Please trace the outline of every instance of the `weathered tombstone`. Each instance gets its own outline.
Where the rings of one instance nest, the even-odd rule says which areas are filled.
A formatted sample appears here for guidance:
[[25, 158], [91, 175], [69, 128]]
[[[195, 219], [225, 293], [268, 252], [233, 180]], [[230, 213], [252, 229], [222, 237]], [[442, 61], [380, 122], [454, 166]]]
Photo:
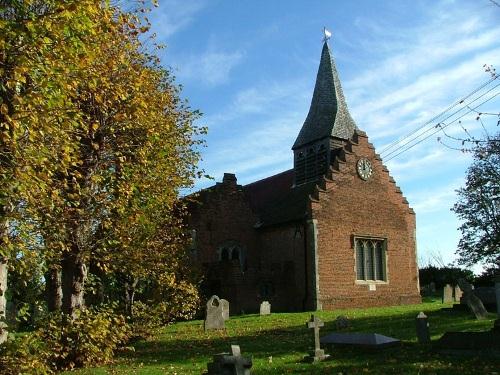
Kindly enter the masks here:
[[220, 302], [222, 306], [222, 310], [224, 321], [229, 320], [229, 303], [228, 301], [224, 299], [220, 299]]
[[443, 292], [442, 303], [452, 303], [453, 301], [453, 290], [450, 284], [446, 284], [443, 288]]
[[454, 300], [455, 302], [459, 302], [463, 295], [463, 293], [459, 286], [457, 284], [454, 289]]
[[498, 277], [495, 281], [495, 290], [496, 300], [497, 310], [497, 314], [500, 318], [500, 277]]
[[263, 301], [260, 305], [260, 314], [261, 316], [266, 315], [270, 315], [271, 313], [271, 304], [267, 301]]
[[223, 310], [222, 306], [221, 301], [218, 296], [214, 295], [209, 300], [206, 305], [206, 318], [204, 323], [204, 327], [205, 331], [212, 329], [224, 329], [225, 327], [223, 314]]
[[227, 353], [223, 353], [217, 354], [213, 356], [213, 362], [207, 364], [208, 371], [206, 375], [249, 375], [251, 374], [250, 370], [252, 366], [252, 360], [253, 359], [241, 356], [241, 351], [239, 345], [231, 345], [231, 354]]
[[472, 285], [467, 282], [467, 281], [463, 279], [459, 279], [458, 281], [459, 287], [463, 290], [463, 294], [462, 298], [469, 308], [474, 314], [477, 319], [486, 319], [487, 315], [487, 312], [483, 304], [479, 298], [475, 296], [473, 292]]
[[425, 344], [430, 342], [429, 326], [428, 319], [424, 312], [421, 312], [417, 315], [416, 320], [416, 329], [418, 342], [422, 344]]
[[307, 322], [306, 326], [309, 328], [314, 330], [314, 340], [315, 348], [313, 352], [308, 356], [304, 358], [305, 361], [310, 362], [317, 362], [322, 361], [330, 357], [326, 354], [324, 352], [320, 347], [320, 342], [319, 333], [320, 327], [324, 327], [324, 323], [317, 317], [313, 314], [311, 317], [310, 321]]
[[346, 316], [340, 315], [339, 317], [338, 315], [335, 321], [335, 325], [337, 330], [341, 330], [349, 328], [351, 325], [350, 321]]

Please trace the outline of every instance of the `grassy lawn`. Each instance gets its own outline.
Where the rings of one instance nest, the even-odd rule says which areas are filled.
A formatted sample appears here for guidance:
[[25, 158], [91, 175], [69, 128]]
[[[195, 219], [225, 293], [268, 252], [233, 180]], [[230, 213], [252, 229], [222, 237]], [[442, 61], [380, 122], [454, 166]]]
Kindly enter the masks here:
[[182, 322], [166, 327], [155, 340], [138, 342], [134, 346], [136, 351], [120, 355], [114, 365], [102, 368], [81, 370], [77, 374], [202, 374], [213, 354], [230, 351], [230, 344], [240, 344], [243, 355], [253, 356], [252, 374], [425, 374], [500, 374], [500, 359], [474, 356], [445, 356], [434, 353], [430, 347], [417, 345], [414, 319], [420, 310], [428, 314], [432, 339], [438, 339], [445, 331], [475, 331], [486, 330], [492, 327], [495, 315], [491, 314], [489, 320], [477, 321], [468, 312], [440, 310], [451, 305], [444, 305], [437, 301], [430, 301], [420, 305], [329, 311], [323, 311], [316, 314], [326, 323], [319, 335], [324, 335], [335, 330], [334, 321], [338, 315], [346, 315], [352, 322], [351, 332], [374, 332], [401, 339], [403, 344], [399, 347], [373, 351], [341, 348], [326, 348], [332, 359], [318, 364], [307, 364], [299, 362], [313, 346], [312, 330], [307, 329], [305, 324], [311, 313], [274, 313], [269, 316], [248, 315], [232, 317], [226, 324], [226, 331], [203, 332], [203, 321]]

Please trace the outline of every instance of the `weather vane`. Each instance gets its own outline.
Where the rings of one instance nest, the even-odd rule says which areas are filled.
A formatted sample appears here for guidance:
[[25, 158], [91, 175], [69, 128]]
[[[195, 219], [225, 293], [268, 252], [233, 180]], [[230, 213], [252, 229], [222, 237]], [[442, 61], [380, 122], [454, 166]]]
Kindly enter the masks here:
[[331, 38], [332, 34], [329, 30], [325, 29], [327, 28], [325, 26], [323, 29], [324, 36], [323, 41], [325, 42]]

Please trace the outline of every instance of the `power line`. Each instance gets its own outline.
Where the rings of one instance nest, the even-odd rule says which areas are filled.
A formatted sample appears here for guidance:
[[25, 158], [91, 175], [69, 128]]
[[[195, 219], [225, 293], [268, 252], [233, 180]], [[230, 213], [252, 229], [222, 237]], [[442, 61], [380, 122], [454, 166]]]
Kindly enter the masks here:
[[[398, 143], [399, 145], [391, 151], [383, 155], [384, 151], [383, 150], [380, 154], [386, 157], [388, 157], [396, 153], [407, 145], [413, 142], [421, 137], [433, 129], [434, 125], [432, 123], [432, 126], [424, 131], [419, 133], [411, 139], [409, 135], [399, 140]], [[498, 84], [489, 89], [485, 92], [480, 95], [467, 103], [462, 107], [449, 115], [440, 122], [444, 122], [458, 113], [466, 109], [472, 104], [486, 95], [495, 89], [500, 86], [500, 82]], [[431, 124], [429, 120], [425, 125], [420, 127], [420, 128], [410, 134], [412, 135], [423, 129]], [[441, 115], [433, 117], [436, 118], [441, 117]], [[463, 104], [463, 99], [459, 102]]]
[[397, 145], [403, 141], [407, 138], [411, 136], [435, 121], [453, 108], [462, 103], [470, 97], [487, 86], [492, 82], [496, 80], [500, 75], [494, 75], [493, 77], [479, 86], [471, 92], [461, 99], [458, 100], [453, 104], [448, 107], [440, 113], [432, 118], [416, 129], [402, 137], [394, 141], [385, 147], [380, 153], [381, 155]]
[[[384, 161], [387, 162], [393, 159], [417, 145], [421, 143], [435, 134], [443, 130], [449, 126], [475, 110], [487, 102], [493, 99], [497, 96], [500, 95], [500, 91], [489, 98], [485, 100], [473, 108], [471, 108], [465, 113], [455, 119], [447, 124], [442, 125], [439, 123], [430, 129], [438, 129], [424, 138], [402, 150], [396, 154]], [[413, 139], [416, 140], [417, 138]]]

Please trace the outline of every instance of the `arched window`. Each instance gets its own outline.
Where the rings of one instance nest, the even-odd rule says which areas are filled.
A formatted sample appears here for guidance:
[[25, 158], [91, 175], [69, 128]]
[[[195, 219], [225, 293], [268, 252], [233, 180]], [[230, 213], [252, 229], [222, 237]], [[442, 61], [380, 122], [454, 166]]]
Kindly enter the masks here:
[[245, 248], [240, 245], [237, 241], [233, 240], [228, 240], [221, 244], [218, 248], [217, 253], [218, 261], [223, 262], [227, 261], [231, 261], [231, 263], [239, 263], [242, 271], [246, 271], [246, 255]]

